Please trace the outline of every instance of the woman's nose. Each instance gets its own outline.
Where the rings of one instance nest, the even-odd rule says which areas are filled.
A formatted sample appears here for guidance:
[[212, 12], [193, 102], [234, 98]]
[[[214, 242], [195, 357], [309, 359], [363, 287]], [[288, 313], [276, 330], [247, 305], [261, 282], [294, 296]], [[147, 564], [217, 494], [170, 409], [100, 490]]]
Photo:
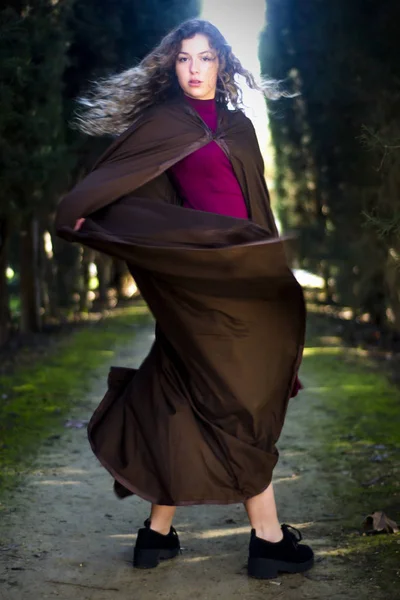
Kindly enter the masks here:
[[197, 61], [193, 60], [190, 65], [190, 72], [193, 73], [197, 73], [199, 72], [199, 68], [198, 63]]

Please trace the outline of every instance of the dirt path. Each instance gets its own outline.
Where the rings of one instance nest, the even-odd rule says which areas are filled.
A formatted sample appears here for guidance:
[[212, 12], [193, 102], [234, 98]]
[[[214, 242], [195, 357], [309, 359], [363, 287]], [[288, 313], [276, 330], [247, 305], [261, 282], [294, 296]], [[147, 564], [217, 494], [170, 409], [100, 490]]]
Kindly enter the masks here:
[[[301, 529], [306, 541], [311, 543], [317, 555], [317, 565], [306, 575], [285, 575], [272, 582], [263, 582], [247, 578], [245, 569], [249, 534], [249, 526], [242, 505], [178, 508], [175, 522], [184, 550], [181, 556], [150, 571], [135, 570], [131, 566], [132, 550], [137, 529], [148, 515], [148, 504], [139, 498], [118, 501], [111, 489], [112, 479], [98, 463], [90, 450], [85, 429], [66, 429], [63, 438], [50, 443], [38, 458], [36, 470], [29, 477], [25, 486], [8, 498], [6, 509], [1, 512], [0, 535], [0, 600], [41, 600], [45, 598], [73, 600], [196, 600], [253, 600], [275, 598], [286, 600], [339, 600], [364, 599], [373, 594], [375, 600], [383, 597], [364, 574], [358, 561], [335, 553], [341, 541], [340, 509], [332, 498], [331, 482], [318, 464], [318, 444], [312, 437], [310, 415], [319, 412], [324, 400], [312, 390], [312, 382], [304, 381], [309, 391], [292, 401], [280, 446], [281, 458], [275, 473], [275, 486], [281, 520]], [[130, 366], [140, 363], [152, 341], [152, 328], [142, 326], [132, 344], [121, 349], [113, 364]], [[105, 391], [105, 377], [102, 369], [89, 396], [70, 418], [88, 419]]]

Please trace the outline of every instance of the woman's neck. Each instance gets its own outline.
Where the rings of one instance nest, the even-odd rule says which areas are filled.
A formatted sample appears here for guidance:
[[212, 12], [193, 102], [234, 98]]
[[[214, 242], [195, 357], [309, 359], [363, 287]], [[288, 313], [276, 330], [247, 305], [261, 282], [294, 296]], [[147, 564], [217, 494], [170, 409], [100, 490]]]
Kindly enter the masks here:
[[215, 98], [209, 99], [201, 99], [195, 98], [185, 95], [184, 94], [184, 98], [193, 108], [214, 112], [216, 109], [216, 102]]

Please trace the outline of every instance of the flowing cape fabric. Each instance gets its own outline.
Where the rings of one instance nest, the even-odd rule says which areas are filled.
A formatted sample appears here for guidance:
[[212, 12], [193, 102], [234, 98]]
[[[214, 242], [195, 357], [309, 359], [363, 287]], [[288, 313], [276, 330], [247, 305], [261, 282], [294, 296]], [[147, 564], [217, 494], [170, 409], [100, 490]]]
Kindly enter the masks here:
[[[134, 493], [154, 503], [168, 505], [236, 503], [262, 492], [269, 484], [279, 454], [276, 447], [302, 355], [304, 341], [305, 311], [302, 291], [287, 264], [283, 239], [278, 238], [264, 177], [263, 164], [252, 122], [241, 112], [219, 107], [219, 125], [214, 135], [182, 98], [145, 110], [137, 121], [113, 142], [89, 174], [59, 204], [56, 216], [56, 233], [68, 241], [80, 243], [125, 260], [156, 320], [156, 337], [149, 353], [139, 368], [111, 367], [106, 394], [90, 420], [87, 433], [94, 453], [115, 479], [114, 490], [120, 498]], [[214, 139], [228, 155], [246, 200], [250, 217], [249, 221], [184, 208], [168, 175], [168, 167]], [[87, 217], [80, 231], [73, 230], [77, 218]]]

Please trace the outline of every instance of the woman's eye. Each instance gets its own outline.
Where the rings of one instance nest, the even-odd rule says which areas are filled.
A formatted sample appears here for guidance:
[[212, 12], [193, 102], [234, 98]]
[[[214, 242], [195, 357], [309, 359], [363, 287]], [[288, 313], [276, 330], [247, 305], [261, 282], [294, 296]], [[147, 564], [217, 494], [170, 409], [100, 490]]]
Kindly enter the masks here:
[[[186, 57], [181, 57], [177, 59], [179, 63], [187, 62], [188, 58]], [[215, 59], [212, 57], [202, 57], [202, 60], [206, 62], [212, 61]]]

